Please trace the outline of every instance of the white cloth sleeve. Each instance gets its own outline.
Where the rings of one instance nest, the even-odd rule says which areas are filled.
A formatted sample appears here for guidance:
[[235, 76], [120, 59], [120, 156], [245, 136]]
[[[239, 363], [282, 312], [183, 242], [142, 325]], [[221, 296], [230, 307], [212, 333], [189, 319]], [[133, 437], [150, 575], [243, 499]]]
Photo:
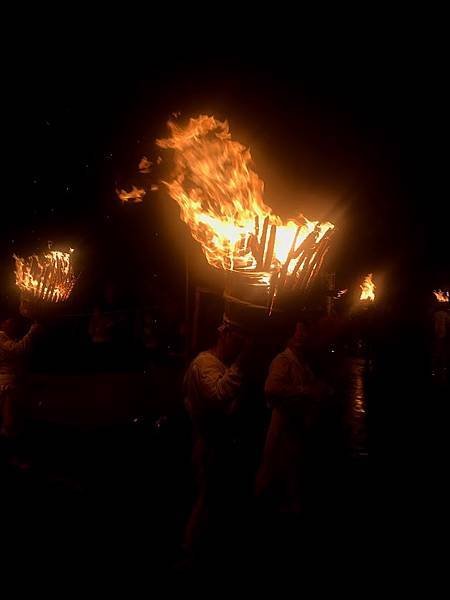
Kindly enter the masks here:
[[242, 383], [242, 376], [238, 366], [234, 365], [224, 371], [219, 368], [215, 362], [205, 362], [200, 368], [199, 364], [194, 366], [194, 372], [200, 388], [203, 397], [211, 401], [218, 408], [227, 411], [233, 408], [233, 404], [237, 399], [238, 392]]
[[0, 333], [0, 348], [5, 352], [15, 357], [19, 357], [25, 355], [30, 352], [34, 339], [41, 329], [38, 324], [33, 324], [26, 335], [22, 337], [18, 342], [11, 339], [3, 332]]

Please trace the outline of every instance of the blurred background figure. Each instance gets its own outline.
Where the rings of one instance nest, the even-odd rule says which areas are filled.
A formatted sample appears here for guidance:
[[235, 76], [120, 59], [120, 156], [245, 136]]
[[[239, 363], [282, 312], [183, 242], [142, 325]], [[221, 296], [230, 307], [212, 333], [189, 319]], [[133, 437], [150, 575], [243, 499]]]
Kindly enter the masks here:
[[432, 354], [433, 364], [433, 374], [437, 380], [443, 383], [448, 383], [448, 376], [450, 348], [450, 310], [449, 303], [439, 303], [437, 310], [433, 313], [433, 350]]
[[[33, 349], [35, 341], [42, 327], [35, 322], [31, 326], [26, 334], [21, 337], [22, 327], [21, 321], [17, 318], [6, 318], [0, 325], [0, 405], [2, 421], [1, 426], [1, 436], [12, 437], [18, 432], [19, 422], [18, 399], [23, 387], [23, 382], [26, 360]], [[34, 317], [31, 306], [21, 302], [21, 315], [29, 318]]]
[[101, 301], [97, 303], [93, 311], [89, 324], [88, 330], [91, 342], [92, 356], [92, 364], [95, 370], [104, 371], [111, 371], [117, 368], [124, 353], [124, 344], [129, 341], [126, 335], [128, 327], [128, 312], [120, 309], [117, 296], [116, 288], [112, 283], [108, 282], [103, 289]]
[[268, 405], [272, 412], [261, 465], [256, 478], [256, 495], [269, 501], [276, 510], [289, 513], [300, 513], [302, 506], [302, 475], [307, 435], [319, 412], [321, 402], [330, 395], [330, 388], [319, 380], [313, 371], [307, 358], [310, 330], [306, 321], [297, 322], [294, 334], [289, 341], [285, 350], [276, 356], [271, 364], [265, 386], [265, 393]]

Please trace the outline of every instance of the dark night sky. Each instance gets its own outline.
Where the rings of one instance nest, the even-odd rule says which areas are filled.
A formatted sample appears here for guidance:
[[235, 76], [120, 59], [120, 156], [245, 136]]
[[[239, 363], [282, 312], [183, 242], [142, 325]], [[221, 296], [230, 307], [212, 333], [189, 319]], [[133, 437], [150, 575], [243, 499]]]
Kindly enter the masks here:
[[[234, 137], [251, 146], [257, 171], [266, 182], [267, 202], [283, 214], [303, 209], [307, 217], [330, 217], [342, 230], [330, 260], [344, 284], [360, 274], [374, 270], [400, 280], [405, 289], [416, 276], [426, 285], [443, 286], [448, 263], [442, 211], [446, 200], [446, 165], [441, 150], [448, 127], [439, 64], [429, 65], [420, 53], [408, 52], [400, 45], [399, 52], [363, 52], [358, 46], [341, 53], [323, 49], [321, 54], [291, 48], [263, 57], [219, 57], [179, 54], [174, 58], [136, 52], [120, 56], [71, 52], [67, 61], [46, 52], [31, 55], [26, 64], [11, 68], [10, 109], [2, 115], [8, 134], [3, 217], [1, 221], [1, 272], [3, 281], [10, 268], [9, 255], [44, 246], [47, 240], [69, 242], [80, 250], [80, 259], [86, 272], [112, 272], [164, 277], [164, 262], [180, 274], [181, 248], [170, 242], [184, 231], [178, 220], [169, 232], [166, 218], [178, 213], [167, 195], [148, 193], [142, 206], [120, 206], [114, 192], [116, 186], [147, 185], [152, 181], [137, 174], [137, 163], [142, 155], [155, 155], [153, 140], [165, 132], [165, 123], [173, 111], [181, 111], [183, 118], [204, 111], [229, 120]], [[8, 295], [8, 285], [3, 288], [3, 296]]]

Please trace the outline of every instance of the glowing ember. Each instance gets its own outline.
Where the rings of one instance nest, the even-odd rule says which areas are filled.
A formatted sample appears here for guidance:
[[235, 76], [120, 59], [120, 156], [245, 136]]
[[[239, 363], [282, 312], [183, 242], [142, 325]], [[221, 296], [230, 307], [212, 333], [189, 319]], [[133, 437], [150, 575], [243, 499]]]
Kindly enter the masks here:
[[237, 141], [232, 140], [227, 121], [222, 122], [209, 115], [190, 119], [185, 127], [169, 121], [170, 137], [156, 141], [160, 147], [174, 150], [175, 172], [172, 180], [165, 183], [171, 196], [179, 205], [182, 220], [187, 223], [195, 240], [199, 242], [209, 263], [215, 267], [230, 271], [263, 272], [270, 274], [272, 279], [265, 277], [277, 289], [307, 287], [319, 269], [326, 253], [331, 232], [334, 227], [331, 223], [322, 223], [310, 221], [301, 215], [284, 222], [264, 203], [264, 183], [253, 169], [250, 151]]
[[449, 302], [449, 292], [447, 291], [438, 290], [433, 292], [438, 302]]
[[139, 172], [143, 174], [150, 173], [152, 162], [145, 156], [143, 156], [139, 163]]
[[74, 286], [76, 279], [73, 271], [72, 258], [73, 249], [69, 252], [55, 251], [51, 251], [40, 256], [34, 255], [24, 259], [14, 255], [16, 283], [24, 295], [37, 300], [48, 302], [60, 302], [68, 299]]
[[125, 190], [115, 190], [120, 200], [124, 203], [137, 203], [142, 202], [143, 197], [145, 194], [145, 190], [141, 188], [137, 188], [137, 187], [133, 185], [132, 190], [128, 192]]
[[360, 286], [361, 290], [360, 300], [365, 300], [374, 301], [375, 297], [375, 289], [376, 287], [372, 280], [373, 273], [369, 273], [365, 278], [363, 282]]

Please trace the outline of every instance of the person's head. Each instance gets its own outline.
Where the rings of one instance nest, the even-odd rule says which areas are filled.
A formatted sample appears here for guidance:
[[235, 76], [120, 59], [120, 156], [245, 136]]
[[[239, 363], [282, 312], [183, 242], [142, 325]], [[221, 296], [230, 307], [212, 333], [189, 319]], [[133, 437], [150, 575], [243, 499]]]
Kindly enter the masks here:
[[309, 336], [309, 324], [304, 320], [297, 320], [294, 332], [288, 343], [288, 347], [296, 352], [300, 352], [304, 350], [308, 342]]
[[236, 359], [243, 348], [244, 343], [246, 339], [246, 336], [243, 330], [238, 326], [224, 319], [224, 320], [218, 329], [217, 347], [220, 352], [222, 359], [226, 362], [231, 362]]

